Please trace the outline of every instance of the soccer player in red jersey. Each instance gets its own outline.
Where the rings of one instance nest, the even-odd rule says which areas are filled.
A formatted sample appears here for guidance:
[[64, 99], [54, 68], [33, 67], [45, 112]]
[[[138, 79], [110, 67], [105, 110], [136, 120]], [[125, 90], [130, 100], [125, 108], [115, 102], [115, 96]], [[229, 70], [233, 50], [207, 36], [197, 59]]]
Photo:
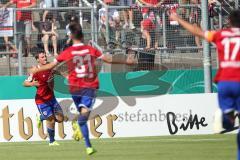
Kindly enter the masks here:
[[40, 68], [34, 68], [30, 70], [30, 73], [36, 74], [42, 71], [51, 69], [61, 62], [67, 62], [68, 68], [68, 77], [69, 89], [73, 100], [79, 112], [78, 122], [85, 141], [87, 155], [91, 155], [96, 151], [92, 147], [89, 137], [89, 132], [87, 124], [88, 118], [95, 100], [96, 96], [96, 92], [99, 87], [98, 75], [96, 69], [96, 63], [95, 65], [97, 59], [101, 59], [105, 62], [110, 63], [133, 64], [133, 61], [130, 56], [127, 60], [117, 60], [113, 59], [110, 55], [103, 54], [99, 51], [92, 47], [82, 43], [83, 39], [83, 35], [81, 25], [77, 23], [72, 23], [69, 27], [71, 34], [70, 36], [73, 42], [73, 45], [65, 50], [52, 62]]
[[[42, 123], [40, 123], [44, 120], [48, 121], [47, 122], [47, 133], [48, 131], [50, 141], [49, 146], [55, 146], [59, 145], [55, 140], [55, 122], [61, 123], [63, 120], [63, 115], [62, 110], [55, 97], [53, 91], [50, 87], [48, 82], [47, 82], [50, 76], [52, 76], [51, 71], [52, 70], [47, 70], [34, 74], [30, 74], [28, 78], [24, 81], [23, 85], [26, 87], [36, 87], [37, 89], [36, 95], [35, 98], [35, 102], [37, 106], [40, 113], [40, 116], [38, 120], [38, 127], [40, 127]], [[35, 56], [36, 59], [38, 63], [38, 65], [32, 68], [40, 68], [47, 64], [47, 60], [46, 55], [44, 52], [38, 52]], [[52, 86], [54, 85], [52, 81]]]
[[[219, 104], [222, 114], [222, 126], [227, 130], [232, 130], [234, 127], [235, 118], [234, 111], [238, 112], [238, 117], [239, 119], [240, 105], [240, 10], [232, 11], [229, 17], [230, 26], [229, 28], [215, 31], [203, 31], [198, 27], [194, 26], [187, 22], [182, 19], [175, 14], [171, 14], [170, 18], [177, 21], [187, 30], [193, 34], [200, 37], [205, 39], [210, 42], [215, 43], [217, 48], [218, 54], [219, 68], [217, 74], [215, 78], [215, 82], [217, 83], [218, 91], [218, 100]], [[238, 160], [240, 160], [240, 131], [237, 136], [238, 152]]]

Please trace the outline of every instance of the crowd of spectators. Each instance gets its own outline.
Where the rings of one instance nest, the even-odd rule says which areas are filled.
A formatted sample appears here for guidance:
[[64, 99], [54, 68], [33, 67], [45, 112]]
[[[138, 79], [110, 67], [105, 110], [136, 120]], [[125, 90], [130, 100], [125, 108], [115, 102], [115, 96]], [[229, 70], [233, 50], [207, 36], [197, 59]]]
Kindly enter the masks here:
[[[58, 30], [62, 28], [59, 27], [60, 20], [66, 22], [66, 24], [69, 19], [69, 14], [72, 16], [77, 14], [73, 11], [69, 11], [69, 13], [62, 15], [60, 11], [48, 11], [48, 8], [60, 7], [63, 6], [76, 7], [80, 4], [78, 0], [2, 0], [0, 3], [0, 17], [5, 16], [3, 11], [7, 11], [9, 7], [10, 8], [25, 9], [38, 8], [42, 8], [47, 10], [31, 11], [16, 11], [16, 24], [17, 42], [18, 43], [14, 44], [13, 36], [9, 37], [3, 34], [3, 41], [1, 44], [0, 49], [8, 52], [14, 50], [16, 53], [18, 44], [20, 39], [22, 39], [24, 43], [23, 48], [23, 56], [32, 56], [32, 52], [39, 47], [43, 47], [47, 56], [56, 56], [60, 50], [62, 46], [58, 46], [58, 42], [59, 38]], [[6, 17], [5, 19], [0, 19], [1, 23], [2, 22], [6, 21]]]
[[[56, 56], [61, 49], [71, 44], [68, 32], [68, 24], [72, 21], [79, 21], [79, 11], [72, 10], [66, 11], [48, 11], [47, 8], [62, 7], [78, 7], [80, 4], [79, 0], [2, 0], [0, 4], [1, 10], [5, 10], [9, 7], [24, 8], [43, 8], [43, 10], [37, 11], [17, 11], [17, 29], [18, 37], [22, 38], [25, 43], [23, 52], [24, 56], [31, 56], [35, 47], [43, 47], [47, 56]], [[163, 20], [162, 14], [164, 11], [160, 5], [175, 4], [199, 4], [201, 0], [102, 0], [106, 5], [115, 6], [133, 6], [125, 9], [115, 9], [109, 8], [107, 13], [106, 8], [99, 3], [100, 7], [98, 7], [97, 17], [98, 17], [99, 30], [103, 35], [106, 40], [106, 26], [109, 26], [110, 38], [109, 36], [110, 41], [114, 41], [116, 43], [122, 43], [122, 41], [126, 41], [121, 32], [131, 31], [135, 32], [139, 31], [141, 36], [139, 46], [146, 49], [157, 48], [162, 46], [161, 40], [163, 29], [162, 30]], [[167, 47], [176, 47], [179, 43], [175, 37], [179, 37], [179, 26], [176, 22], [172, 21], [166, 17], [166, 27], [170, 30], [167, 30]], [[179, 12], [183, 17], [196, 25], [201, 26], [201, 10], [195, 7], [188, 9], [170, 9], [171, 12]], [[17, 44], [13, 45], [13, 38], [11, 37], [3, 36], [3, 45], [5, 49], [9, 50], [9, 48], [16, 51], [16, 46]], [[85, 20], [90, 23], [91, 17], [91, 12], [87, 13], [83, 13], [83, 21]], [[195, 40], [195, 44], [197, 47], [201, 47], [201, 40], [196, 37]], [[33, 37], [37, 32], [37, 42], [35, 42]], [[61, 36], [60, 31], [64, 31], [65, 37]], [[210, 0], [209, 3], [213, 4], [215, 0]], [[95, 0], [87, 0], [92, 4]], [[106, 20], [106, 15], [108, 15], [108, 23]], [[61, 42], [60, 44], [60, 39], [65, 39]]]

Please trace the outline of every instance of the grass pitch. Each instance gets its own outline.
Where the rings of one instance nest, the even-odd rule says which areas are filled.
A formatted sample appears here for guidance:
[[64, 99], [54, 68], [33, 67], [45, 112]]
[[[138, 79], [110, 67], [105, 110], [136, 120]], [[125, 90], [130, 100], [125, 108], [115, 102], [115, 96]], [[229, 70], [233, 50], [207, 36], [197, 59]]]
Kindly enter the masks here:
[[47, 142], [9, 143], [0, 143], [0, 160], [236, 160], [236, 134], [229, 135], [215, 135], [193, 136], [178, 136], [156, 137], [130, 138], [97, 139], [92, 141], [93, 145], [97, 150], [98, 152], [90, 157], [86, 155], [83, 141], [78, 142], [74, 141], [58, 141], [62, 146], [49, 147]]

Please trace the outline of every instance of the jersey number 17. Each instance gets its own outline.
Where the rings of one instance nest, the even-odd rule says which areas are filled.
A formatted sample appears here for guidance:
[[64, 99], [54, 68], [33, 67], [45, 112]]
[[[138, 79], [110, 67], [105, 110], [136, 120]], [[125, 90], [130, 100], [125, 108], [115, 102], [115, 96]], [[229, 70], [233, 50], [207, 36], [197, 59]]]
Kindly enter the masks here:
[[[240, 52], [240, 37], [236, 37], [232, 38], [224, 38], [221, 43], [224, 45], [224, 60], [227, 61], [235, 61], [238, 53]], [[233, 45], [232, 51], [231, 49], [231, 45]]]

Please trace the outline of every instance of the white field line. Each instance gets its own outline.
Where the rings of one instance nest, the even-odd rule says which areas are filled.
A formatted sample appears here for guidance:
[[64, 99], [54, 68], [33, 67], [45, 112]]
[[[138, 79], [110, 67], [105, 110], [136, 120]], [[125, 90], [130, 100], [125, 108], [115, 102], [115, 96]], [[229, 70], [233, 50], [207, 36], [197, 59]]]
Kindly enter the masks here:
[[151, 143], [154, 142], [197, 142], [210, 141], [208, 142], [213, 141], [225, 141], [229, 139], [217, 139], [211, 138], [213, 139], [155, 139], [157, 140], [152, 139], [148, 140], [146, 138], [146, 140], [144, 139], [140, 140], [142, 139], [134, 140], [124, 140], [108, 141], [104, 141], [104, 140], [100, 142], [107, 143], [117, 143], [128, 142], [126, 143], [133, 142], [131, 143], [138, 142], [148, 142], [146, 143], [151, 142]]
[[[114, 139], [110, 141], [108, 140], [94, 140], [94, 143], [128, 143], [143, 142], [147, 143], [160, 142], [212, 142], [225, 141], [229, 141], [229, 139], [221, 138], [197, 139], [192, 139], [194, 138], [188, 139], [179, 139], [175, 138], [171, 139], [168, 138], [168, 139], [133, 139], [114, 140]], [[29, 142], [28, 144], [26, 143], [16, 142], [18, 143], [0, 143], [0, 147], [5, 147], [10, 144], [15, 147], [17, 146], [30, 145], [28, 146], [35, 145], [48, 145], [48, 141], [40, 142], [41, 141], [37, 142]], [[59, 141], [60, 144], [61, 142], [63, 147], [64, 145], [65, 144], [71, 144], [76, 143], [78, 142], [70, 141]], [[83, 140], [79, 141], [82, 142], [83, 142]]]

